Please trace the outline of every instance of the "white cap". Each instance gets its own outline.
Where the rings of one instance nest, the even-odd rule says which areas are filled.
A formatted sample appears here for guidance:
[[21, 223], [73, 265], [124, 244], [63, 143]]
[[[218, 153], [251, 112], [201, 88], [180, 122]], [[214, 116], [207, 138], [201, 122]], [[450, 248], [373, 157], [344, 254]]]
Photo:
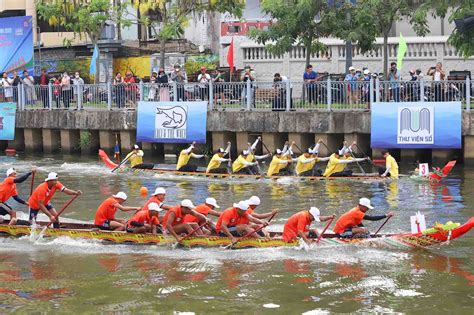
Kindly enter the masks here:
[[154, 211], [161, 212], [165, 210], [161, 208], [160, 208], [158, 204], [153, 202], [148, 205], [148, 210], [150, 211]]
[[209, 197], [210, 198], [206, 198], [205, 203], [215, 207], [215, 208], [219, 209], [220, 207], [217, 203], [215, 198]]
[[136, 144], [132, 147], [137, 150], [139, 149], [139, 146]]
[[243, 155], [248, 155], [250, 152], [247, 150], [243, 150]]
[[239, 201], [241, 202], [235, 203], [234, 202], [233, 207], [237, 208], [244, 211], [248, 210], [249, 205], [247, 201]]
[[311, 154], [315, 154], [314, 150], [313, 150], [310, 148], [308, 148], [307, 151], [307, 153]]
[[344, 150], [338, 150], [338, 155], [343, 155], [344, 154]]
[[52, 180], [58, 180], [58, 174], [54, 172], [50, 172], [52, 173], [49, 173], [47, 179], [46, 177], [45, 182]]
[[195, 208], [195, 207], [192, 202], [192, 201], [188, 199], [185, 199], [181, 201], [181, 205], [182, 207], [186, 207], [191, 209]]
[[7, 177], [14, 173], [16, 173], [15, 169], [13, 168], [9, 168], [6, 173]]
[[364, 206], [370, 209], [373, 209], [374, 208], [371, 204], [370, 200], [367, 198], [360, 198], [359, 202], [359, 206], [360, 205]]
[[363, 73], [366, 75], [370, 73], [369, 69], [365, 69]]
[[283, 153], [282, 152], [282, 150], [278, 149], [276, 149], [276, 153], [279, 154]]
[[251, 196], [253, 197], [249, 197], [251, 198], [246, 201], [248, 202], [249, 206], [252, 205], [259, 206], [261, 202], [259, 197], [257, 196]]
[[166, 190], [165, 189], [161, 187], [157, 187], [152, 195], [153, 196], [161, 194], [166, 194]]
[[313, 216], [315, 221], [320, 222], [319, 215], [320, 217], [320, 210], [316, 207], [311, 207], [309, 211], [312, 216]]
[[358, 67], [356, 71], [358, 72], [361, 72], [361, 69], [359, 68]]
[[223, 153], [226, 151], [222, 148], [219, 148], [219, 153]]
[[354, 70], [356, 69], [352, 66], [350, 67], [349, 67], [348, 71], [349, 69], [349, 71]]
[[117, 194], [113, 195], [114, 198], [118, 198], [123, 200], [127, 200], [128, 197], [127, 197], [126, 193], [122, 192], [118, 192]]

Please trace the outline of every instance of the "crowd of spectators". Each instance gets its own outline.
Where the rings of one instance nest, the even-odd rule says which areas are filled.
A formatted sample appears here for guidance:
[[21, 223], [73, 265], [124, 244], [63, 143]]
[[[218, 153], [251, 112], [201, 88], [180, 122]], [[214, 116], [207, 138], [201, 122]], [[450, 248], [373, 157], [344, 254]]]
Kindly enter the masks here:
[[[113, 103], [119, 108], [135, 107], [142, 93], [144, 99], [155, 101], [176, 101], [198, 100], [209, 101], [212, 87], [213, 100], [217, 108], [230, 102], [239, 103], [243, 106], [248, 102], [247, 96], [251, 95], [251, 106], [255, 106], [255, 102], [264, 92], [271, 96], [264, 96], [266, 101], [270, 101], [273, 109], [285, 109], [288, 91], [290, 92], [291, 108], [293, 104], [293, 81], [289, 90], [286, 83], [289, 79], [279, 73], [275, 73], [272, 85], [256, 85], [257, 76], [254, 69], [247, 65], [242, 71], [224, 73], [218, 69], [208, 70], [205, 66], [200, 67], [199, 72], [188, 75], [180, 64], [175, 64], [171, 72], [167, 73], [162, 68], [157, 72], [152, 72], [150, 78], [145, 78], [146, 87], [141, 92], [139, 85], [140, 80], [130, 71], [125, 72], [125, 77], [118, 71], [111, 82]], [[379, 90], [382, 100], [395, 102], [406, 101], [418, 101], [420, 98], [421, 80], [425, 77], [420, 69], [409, 70], [409, 77], [403, 80], [395, 62], [392, 62], [386, 74], [373, 72], [366, 67], [360, 68], [350, 67], [345, 75], [330, 75], [326, 72], [317, 72], [312, 65], [307, 65], [302, 77], [302, 103], [323, 104], [327, 102], [328, 94], [327, 78], [331, 78], [331, 98], [333, 103], [343, 103], [352, 106], [370, 103], [371, 80], [377, 78], [384, 81]], [[18, 102], [19, 94], [18, 86], [22, 84], [25, 90], [23, 103], [27, 104], [42, 103], [44, 108], [52, 107], [69, 109], [72, 103], [78, 108], [79, 98], [84, 102], [104, 102], [109, 98], [104, 84], [100, 87], [87, 85], [78, 71], [72, 77], [66, 72], [50, 75], [44, 68], [37, 79], [24, 70], [21, 78], [16, 71], [1, 74], [0, 83], [0, 100]], [[425, 99], [436, 101], [452, 100], [457, 88], [452, 83], [445, 84], [447, 76], [440, 62], [426, 71], [426, 76], [431, 78], [431, 82], [424, 85]], [[49, 85], [52, 85], [52, 98], [50, 94]], [[246, 84], [233, 84], [237, 82]]]

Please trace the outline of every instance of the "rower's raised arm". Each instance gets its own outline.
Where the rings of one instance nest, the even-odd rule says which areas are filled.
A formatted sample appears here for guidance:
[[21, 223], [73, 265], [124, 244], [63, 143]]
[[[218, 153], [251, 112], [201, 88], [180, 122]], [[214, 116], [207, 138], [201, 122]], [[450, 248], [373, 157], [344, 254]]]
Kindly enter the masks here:
[[250, 147], [251, 150], [254, 151], [255, 151], [256, 147], [257, 146], [260, 139], [260, 137], [258, 137]]
[[231, 146], [231, 142], [229, 142], [228, 141], [227, 146], [224, 152], [224, 156], [228, 154], [230, 152]]

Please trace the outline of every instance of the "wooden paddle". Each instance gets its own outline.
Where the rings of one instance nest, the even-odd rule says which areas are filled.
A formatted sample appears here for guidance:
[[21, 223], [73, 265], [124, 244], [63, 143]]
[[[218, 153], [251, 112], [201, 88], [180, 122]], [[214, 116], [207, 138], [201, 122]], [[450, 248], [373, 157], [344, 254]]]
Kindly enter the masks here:
[[36, 170], [34, 171], [32, 171], [32, 177], [30, 191], [30, 196], [32, 195], [34, 188], [34, 182]]
[[316, 244], [319, 243], [319, 242], [328, 228], [330, 226], [334, 219], [334, 218], [335, 217], [331, 218], [325, 227], [322, 232], [319, 236], [316, 242]]
[[126, 158], [118, 165], [110, 172], [113, 172], [119, 168], [129, 160], [135, 153], [132, 154]]
[[42, 231], [42, 234], [51, 224], [55, 223], [54, 222], [64, 211], [79, 195], [74, 195], [63, 207], [53, 218], [54, 219], [50, 221]]
[[363, 157], [367, 157], [369, 162], [376, 168], [378, 169], [378, 167], [370, 158], [366, 153], [362, 150], [361, 149], [358, 145], [357, 142], [355, 145], [359, 151], [360, 152], [365, 156]]
[[208, 224], [209, 223], [205, 222], [204, 223], [200, 225], [188, 234], [182, 238], [180, 239], [180, 243], [181, 242], [186, 239], [193, 235], [194, 234], [200, 229], [204, 226]]
[[377, 235], [378, 233], [388, 221], [392, 216], [387, 217], [386, 219], [376, 232], [372, 235], [372, 237]]
[[[238, 238], [237, 239], [236, 241], [226, 246], [225, 249], [230, 248], [231, 248], [236, 244], [243, 239], [248, 237], [258, 232], [263, 229], [263, 228], [268, 225], [263, 225], [259, 227], [253, 230], [253, 231], [246, 234], [245, 235]], [[269, 219], [267, 222], [268, 223], [271, 221], [278, 212], [275, 212]]]

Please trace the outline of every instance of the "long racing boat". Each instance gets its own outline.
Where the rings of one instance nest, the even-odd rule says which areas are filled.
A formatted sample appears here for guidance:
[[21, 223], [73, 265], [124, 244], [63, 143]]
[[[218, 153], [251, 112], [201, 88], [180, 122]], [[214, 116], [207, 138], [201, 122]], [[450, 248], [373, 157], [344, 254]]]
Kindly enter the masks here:
[[120, 173], [145, 174], [176, 175], [174, 176], [189, 176], [216, 179], [266, 179], [277, 180], [281, 178], [291, 178], [298, 181], [317, 181], [340, 180], [350, 180], [354, 181], [361, 180], [380, 181], [391, 180], [388, 178], [382, 177], [377, 174], [366, 175], [358, 174], [354, 176], [342, 177], [333, 177], [313, 176], [309, 177], [297, 176], [274, 176], [258, 175], [236, 174], [218, 174], [202, 172], [185, 172], [169, 169], [158, 168], [150, 169], [137, 169], [126, 166], [123, 165], [117, 168], [118, 165], [110, 159], [104, 150], [100, 149], [99, 152], [99, 156], [106, 167], [112, 170], [116, 169], [115, 172]]
[[[369, 238], [353, 239], [339, 238], [335, 234], [325, 233], [317, 246], [336, 246], [351, 245], [377, 247], [416, 248], [424, 248], [449, 242], [462, 236], [474, 227], [474, 216], [464, 224], [455, 223], [437, 224], [431, 228], [419, 233], [382, 234]], [[62, 223], [60, 228], [47, 228], [42, 235], [46, 237], [69, 237], [75, 239], [95, 240], [111, 244], [154, 245], [169, 245], [176, 244], [176, 240], [171, 235], [155, 234], [136, 234], [124, 232], [106, 231], [100, 230], [89, 224]], [[231, 247], [237, 249], [250, 248], [295, 247], [299, 246], [299, 241], [284, 242], [280, 233], [272, 232], [270, 239], [249, 237], [241, 240]], [[192, 236], [182, 241], [182, 245], [189, 247], [223, 247], [231, 245], [230, 239], [226, 237], [214, 236]], [[47, 223], [41, 221], [34, 231], [30, 226], [22, 225], [9, 226], [6, 220], [0, 227], [0, 236], [19, 237], [35, 234], [39, 234]]]

